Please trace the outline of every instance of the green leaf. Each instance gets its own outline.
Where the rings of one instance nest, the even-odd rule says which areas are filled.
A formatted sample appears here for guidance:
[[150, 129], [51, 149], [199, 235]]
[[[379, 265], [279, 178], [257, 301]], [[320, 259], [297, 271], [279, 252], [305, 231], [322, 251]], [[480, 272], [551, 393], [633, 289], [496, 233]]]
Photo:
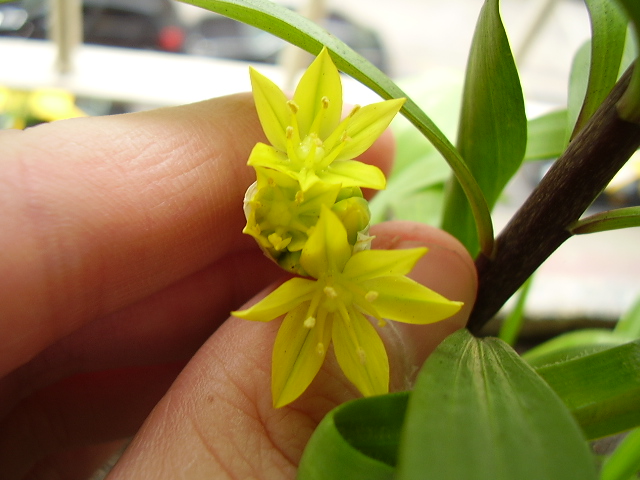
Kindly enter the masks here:
[[517, 341], [521, 329], [524, 322], [524, 311], [529, 291], [533, 281], [533, 276], [530, 276], [525, 282], [519, 290], [516, 298], [516, 302], [512, 310], [507, 316], [501, 326], [498, 337], [506, 343], [513, 346]]
[[[640, 123], [640, 68], [636, 68], [632, 76], [630, 84], [618, 104], [618, 110], [622, 118], [633, 122]], [[623, 6], [634, 28], [637, 50], [640, 50], [640, 3], [636, 0], [617, 0]]]
[[401, 112], [435, 147], [443, 156], [452, 169], [462, 189], [469, 199], [471, 210], [476, 223], [481, 250], [489, 255], [493, 248], [493, 227], [488, 207], [481, 190], [469, 169], [457, 150], [426, 114], [385, 74], [334, 36], [309, 20], [282, 6], [266, 0], [184, 0], [184, 3], [195, 5], [256, 27], [283, 39], [315, 55], [319, 53], [324, 45], [331, 51], [331, 56], [338, 68], [370, 88], [385, 99], [406, 97], [407, 101]]
[[580, 131], [612, 89], [618, 78], [619, 71], [625, 45], [627, 21], [623, 11], [614, 3], [609, 0], [585, 0], [590, 16], [592, 35], [590, 51], [590, 65], [586, 90], [580, 112], [576, 120], [572, 135], [572, 139]]
[[497, 339], [476, 339], [465, 329], [448, 337], [429, 358], [421, 372], [408, 405], [398, 462], [397, 479], [404, 480], [431, 478], [436, 479], [494, 480], [509, 479], [584, 480], [596, 478], [595, 469], [587, 446], [576, 423], [560, 400], [548, 386], [509, 346]]
[[626, 335], [635, 339], [640, 338], [640, 295], [631, 308], [627, 310], [617, 323], [614, 329], [615, 332], [622, 335]]
[[590, 67], [591, 41], [589, 40], [582, 44], [574, 56], [571, 67], [569, 80], [569, 84], [567, 108], [567, 115], [566, 136], [564, 140], [565, 147], [569, 142], [572, 135], [586, 95]]
[[300, 462], [297, 479], [302, 480], [336, 479], [363, 480], [392, 480], [394, 476], [398, 445], [408, 398], [408, 392], [361, 399], [346, 403], [329, 412], [317, 427], [307, 445]]
[[[402, 170], [389, 178], [386, 189], [379, 192], [369, 203], [373, 223], [391, 219], [408, 219], [406, 209], [414, 209], [413, 204], [407, 208], [407, 201], [412, 199], [415, 195], [435, 186], [443, 187], [450, 173], [449, 168], [443, 168], [440, 157], [435, 151], [431, 154], [409, 164]], [[426, 201], [418, 202], [415, 206], [415, 214], [426, 224], [425, 218], [420, 216], [423, 210], [426, 215], [430, 212], [434, 199], [430, 199]], [[442, 198], [437, 198], [437, 204], [442, 205]], [[390, 216], [389, 209], [393, 212]]]
[[640, 340], [578, 358], [538, 368], [538, 372], [565, 402], [589, 439], [593, 439], [622, 432], [640, 425]]
[[598, 213], [577, 221], [569, 229], [572, 234], [581, 234], [601, 232], [606, 231], [640, 226], [640, 207], [627, 207]]
[[611, 455], [607, 458], [603, 464], [601, 472], [601, 480], [630, 480], [638, 477], [634, 476], [640, 471], [640, 429], [635, 429], [626, 436]]
[[539, 368], [548, 365], [598, 352], [616, 346], [626, 343], [635, 339], [627, 335], [617, 333], [607, 329], [582, 329], [565, 333], [555, 337], [534, 347], [522, 354], [523, 359], [535, 368]]
[[[487, 0], [482, 8], [474, 36], [468, 61], [458, 137], [458, 148], [481, 188], [490, 208], [494, 205], [506, 184], [518, 169], [524, 157], [527, 137], [527, 127], [523, 96], [517, 70], [500, 16], [498, 0]], [[458, 181], [454, 181], [445, 209], [443, 228], [461, 240], [474, 256], [478, 251], [477, 236], [471, 211]]]
[[567, 109], [554, 111], [528, 121], [528, 137], [525, 155], [525, 161], [543, 160], [554, 159], [560, 156], [566, 147], [567, 127]]

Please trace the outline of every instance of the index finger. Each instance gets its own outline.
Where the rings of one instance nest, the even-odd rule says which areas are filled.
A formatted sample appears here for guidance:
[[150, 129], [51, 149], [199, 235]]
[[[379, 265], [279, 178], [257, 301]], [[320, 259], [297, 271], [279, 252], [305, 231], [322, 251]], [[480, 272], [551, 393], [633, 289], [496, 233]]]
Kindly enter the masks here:
[[1, 132], [3, 158], [0, 164], [0, 203], [3, 207], [0, 242], [0, 331], [5, 340], [0, 366], [0, 375], [31, 359], [40, 350], [90, 320], [127, 306], [201, 269], [230, 252], [257, 247], [240, 233], [243, 225], [242, 198], [254, 175], [245, 162], [255, 142], [264, 140], [251, 97], [245, 94], [220, 98], [191, 105], [126, 115], [55, 122], [21, 132]]

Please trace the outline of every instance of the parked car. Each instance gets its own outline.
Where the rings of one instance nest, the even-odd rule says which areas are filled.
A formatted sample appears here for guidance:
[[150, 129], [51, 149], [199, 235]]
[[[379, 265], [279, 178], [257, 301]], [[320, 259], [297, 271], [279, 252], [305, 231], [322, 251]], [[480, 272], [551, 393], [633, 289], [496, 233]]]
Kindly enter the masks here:
[[[170, 0], [83, 0], [83, 42], [91, 44], [177, 52], [183, 51], [185, 31], [179, 19], [174, 3]], [[0, 4], [0, 35], [39, 39], [47, 38], [48, 22], [48, 3], [41, 0], [24, 0]]]
[[[220, 15], [209, 15], [198, 22], [195, 26], [190, 29], [185, 42], [185, 53], [236, 60], [266, 63], [275, 63], [286, 42], [281, 39], [259, 29]], [[376, 31], [356, 23], [347, 17], [337, 12], [330, 12], [323, 22], [324, 28], [362, 55], [383, 71], [387, 71], [388, 64], [385, 50], [382, 40]]]

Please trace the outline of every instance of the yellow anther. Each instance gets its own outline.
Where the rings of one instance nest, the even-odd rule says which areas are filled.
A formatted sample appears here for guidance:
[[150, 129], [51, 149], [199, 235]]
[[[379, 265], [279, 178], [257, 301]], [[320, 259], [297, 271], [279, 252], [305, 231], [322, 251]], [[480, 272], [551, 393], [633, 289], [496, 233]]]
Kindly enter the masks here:
[[377, 321], [377, 325], [380, 327], [382, 327], [386, 326], [387, 322], [382, 318], [381, 318]]
[[329, 286], [325, 286], [323, 290], [326, 296], [332, 299], [334, 299], [338, 297], [338, 293], [337, 292], [333, 287]]
[[312, 329], [315, 325], [316, 324], [316, 320], [313, 316], [309, 316], [303, 323], [304, 327], [308, 329]]
[[361, 106], [356, 104], [349, 114], [348, 117], [353, 117], [361, 108]]
[[292, 113], [296, 115], [299, 110], [299, 107], [293, 100], [289, 100], [287, 103]]
[[327, 109], [329, 108], [330, 101], [328, 97], [326, 96], [324, 96], [321, 98], [322, 108]]
[[299, 205], [303, 203], [304, 199], [304, 193], [302, 190], [298, 190], [295, 195], [295, 203]]
[[319, 342], [316, 346], [316, 351], [318, 355], [323, 356], [324, 356], [325, 352], [325, 347], [323, 343], [321, 342]]
[[379, 296], [378, 292], [371, 290], [373, 291], [369, 291], [365, 294], [365, 298], [368, 302], [372, 302], [375, 301], [378, 297]]
[[286, 137], [289, 140], [293, 138], [294, 130], [295, 129], [291, 126], [287, 126], [285, 131]]
[[280, 251], [286, 248], [286, 247], [291, 241], [291, 237], [283, 238], [279, 234], [274, 232], [267, 237], [269, 241], [277, 251]]

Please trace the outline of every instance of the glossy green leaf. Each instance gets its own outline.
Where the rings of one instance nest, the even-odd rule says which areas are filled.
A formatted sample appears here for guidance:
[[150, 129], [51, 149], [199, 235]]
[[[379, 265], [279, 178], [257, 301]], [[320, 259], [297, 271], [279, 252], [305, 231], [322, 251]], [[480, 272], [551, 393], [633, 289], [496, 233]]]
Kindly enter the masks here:
[[361, 399], [343, 404], [327, 414], [315, 430], [305, 449], [299, 465], [298, 480], [342, 479], [357, 480], [392, 480], [394, 476], [398, 445], [408, 398], [408, 392]]
[[639, 340], [585, 356], [539, 368], [538, 372], [565, 402], [589, 439], [594, 439], [624, 431], [640, 425], [640, 340]]
[[606, 231], [640, 226], [640, 207], [627, 207], [598, 213], [575, 222], [570, 228], [571, 234], [579, 234], [594, 233]]
[[625, 45], [627, 22], [624, 12], [612, 0], [585, 0], [589, 13], [591, 24], [592, 36], [590, 44], [590, 66], [584, 100], [573, 129], [572, 137], [580, 131], [612, 89], [618, 78], [619, 71]]
[[397, 479], [404, 480], [431, 478], [436, 479], [494, 480], [509, 479], [584, 480], [596, 478], [595, 469], [586, 443], [575, 421], [555, 393], [508, 345], [497, 339], [476, 339], [465, 329], [448, 337], [427, 360], [409, 400], [398, 460]]
[[528, 137], [525, 155], [525, 161], [529, 161], [555, 159], [560, 156], [566, 147], [567, 127], [567, 109], [554, 111], [533, 119], [529, 120], [527, 129]]
[[[498, 0], [487, 0], [482, 8], [472, 43], [467, 66], [458, 138], [458, 148], [481, 188], [490, 208], [494, 205], [506, 184], [520, 166], [524, 156], [527, 138], [526, 130], [527, 126], [523, 96], [517, 70], [500, 16]], [[472, 213], [459, 182], [455, 180], [447, 200], [442, 227], [461, 240], [474, 256], [478, 251], [477, 237]]]
[[[630, 84], [625, 93], [618, 104], [618, 109], [622, 117], [629, 121], [640, 123], [640, 69], [636, 68], [632, 76]], [[618, 3], [622, 5], [632, 24], [635, 32], [635, 36], [637, 51], [640, 51], [640, 3], [636, 0], [618, 0]]]
[[337, 38], [309, 20], [282, 6], [266, 0], [184, 0], [184, 3], [195, 5], [256, 27], [281, 38], [317, 56], [323, 46], [327, 46], [335, 63], [338, 68], [373, 90], [385, 99], [406, 97], [407, 101], [401, 112], [435, 147], [442, 155], [450, 166], [469, 200], [478, 233], [481, 250], [487, 254], [493, 250], [493, 229], [489, 210], [481, 190], [469, 169], [457, 150], [429, 117], [387, 76]]
[[626, 436], [611, 455], [607, 458], [603, 464], [601, 472], [601, 480], [630, 480], [633, 478], [637, 478], [636, 474], [640, 471], [640, 429], [635, 429]]

